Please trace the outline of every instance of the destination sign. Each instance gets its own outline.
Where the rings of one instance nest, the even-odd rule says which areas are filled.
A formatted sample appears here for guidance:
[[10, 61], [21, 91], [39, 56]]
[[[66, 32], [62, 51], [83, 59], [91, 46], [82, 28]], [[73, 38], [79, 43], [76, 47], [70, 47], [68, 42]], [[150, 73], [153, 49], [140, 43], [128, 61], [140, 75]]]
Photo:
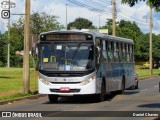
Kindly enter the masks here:
[[47, 41], [62, 40], [71, 40], [75, 41], [84, 40], [92, 40], [93, 39], [92, 35], [86, 34], [47, 34], [45, 35], [41, 35], [41, 40], [43, 41]]

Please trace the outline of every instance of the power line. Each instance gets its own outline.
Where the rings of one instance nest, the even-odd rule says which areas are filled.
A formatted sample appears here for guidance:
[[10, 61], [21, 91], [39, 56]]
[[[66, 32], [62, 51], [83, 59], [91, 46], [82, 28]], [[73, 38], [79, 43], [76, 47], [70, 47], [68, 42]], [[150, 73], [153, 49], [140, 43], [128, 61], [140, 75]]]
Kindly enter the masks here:
[[[96, 8], [92, 6], [87, 5], [83, 3], [79, 2], [75, 0], [67, 0], [70, 2], [79, 6], [84, 7], [92, 11], [96, 12], [100, 13], [98, 12], [103, 13], [108, 11], [105, 10], [101, 10], [103, 9]], [[91, 3], [102, 8], [102, 6], [106, 8], [107, 8], [107, 6], [97, 3], [99, 2], [94, 2], [93, 0], [85, 0], [88, 1], [90, 4], [90, 1], [93, 2]], [[108, 8], [108, 10], [109, 10], [109, 9]]]
[[109, 2], [110, 1], [98, 0], [102, 3], [106, 3], [105, 4], [107, 3], [111, 5], [112, 2], [111, 1]]
[[[80, 6], [88, 9], [92, 11], [100, 13], [100, 16], [107, 14], [112, 14], [110, 13], [109, 13], [105, 10], [98, 8], [99, 7], [103, 7], [107, 8], [107, 7], [106, 5], [105, 7], [106, 3], [112, 4], [107, 1], [101, 0], [97, 0], [100, 2], [97, 2], [93, 0], [85, 0], [91, 4], [89, 5], [88, 5], [84, 3], [74, 0], [67, 0], [73, 4], [78, 5], [76, 6]], [[123, 19], [124, 19], [124, 17], [128, 19], [129, 21], [132, 20], [130, 21], [135, 21], [135, 22], [140, 24], [143, 25], [148, 26], [148, 22], [147, 24], [145, 20], [141, 20], [134, 17], [131, 17], [131, 15], [125, 11], [119, 8], [118, 11], [119, 9], [122, 13], [119, 15], [118, 13], [120, 12], [117, 12], [117, 16]], [[127, 8], [127, 11], [135, 13], [135, 11], [131, 10], [132, 9], [128, 10]], [[126, 8], [122, 6], [125, 10]], [[93, 6], [94, 4], [94, 8]]]
[[[126, 16], [117, 14], [117, 16], [123, 19], [124, 19], [124, 17], [128, 19], [128, 20], [132, 19]], [[140, 21], [135, 21], [136, 23], [140, 23], [142, 25], [146, 26], [147, 25], [148, 26], [150, 24], [139, 22]], [[133, 19], [133, 21], [134, 21], [134, 20]]]
[[95, 8], [87, 5], [79, 2], [75, 0], [67, 0], [70, 2], [79, 6], [84, 7], [92, 11], [102, 13], [103, 12], [107, 12], [101, 9]]
[[107, 15], [112, 15], [111, 11], [109, 14], [109, 12], [105, 12], [101, 14], [100, 15], [100, 16]]
[[156, 26], [155, 28], [153, 25], [153, 29], [156, 30], [160, 29], [160, 26]]
[[131, 15], [126, 12], [121, 10], [125, 15], [127, 15], [133, 19], [141, 22], [147, 22], [142, 20], [129, 16]]
[[99, 3], [92, 0], [85, 0], [88, 1], [98, 6], [103, 7], [108, 7], [106, 5], [102, 4]]

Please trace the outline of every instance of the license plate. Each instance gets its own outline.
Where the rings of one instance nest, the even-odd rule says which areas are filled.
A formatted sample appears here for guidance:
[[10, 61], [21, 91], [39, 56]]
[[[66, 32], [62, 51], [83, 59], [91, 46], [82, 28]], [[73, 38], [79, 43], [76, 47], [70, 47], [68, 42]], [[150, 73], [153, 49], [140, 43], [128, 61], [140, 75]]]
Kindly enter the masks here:
[[62, 87], [61, 86], [60, 91], [69, 91], [71, 89], [68, 87]]

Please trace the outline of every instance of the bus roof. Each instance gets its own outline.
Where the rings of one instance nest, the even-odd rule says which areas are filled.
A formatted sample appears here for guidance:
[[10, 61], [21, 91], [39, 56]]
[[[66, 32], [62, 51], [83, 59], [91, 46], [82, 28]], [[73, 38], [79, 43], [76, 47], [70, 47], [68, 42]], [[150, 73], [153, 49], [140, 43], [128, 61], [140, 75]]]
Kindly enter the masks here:
[[90, 31], [76, 30], [61, 30], [57, 31], [54, 31], [44, 32], [39, 35], [41, 35], [45, 34], [58, 33], [79, 33], [84, 34], [82, 33], [91, 34], [95, 37], [104, 39], [112, 41], [112, 40], [122, 42], [132, 43], [133, 45], [133, 40], [131, 39], [124, 38], [110, 35], [102, 34], [95, 31]]

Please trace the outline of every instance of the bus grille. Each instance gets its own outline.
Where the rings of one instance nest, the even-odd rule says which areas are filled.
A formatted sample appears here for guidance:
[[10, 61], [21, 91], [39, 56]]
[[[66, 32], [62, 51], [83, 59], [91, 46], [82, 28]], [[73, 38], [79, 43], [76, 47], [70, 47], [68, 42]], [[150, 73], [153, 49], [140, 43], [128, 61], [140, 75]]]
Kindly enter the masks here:
[[48, 76], [49, 77], [70, 77], [83, 76], [86, 74], [82, 73], [74, 73], [70, 74], [58, 73], [45, 73], [44, 75]]
[[49, 82], [52, 84], [80, 84], [82, 82]]
[[62, 91], [59, 89], [50, 89], [51, 92], [64, 93], [75, 93], [80, 92], [80, 89], [71, 89], [68, 91]]

